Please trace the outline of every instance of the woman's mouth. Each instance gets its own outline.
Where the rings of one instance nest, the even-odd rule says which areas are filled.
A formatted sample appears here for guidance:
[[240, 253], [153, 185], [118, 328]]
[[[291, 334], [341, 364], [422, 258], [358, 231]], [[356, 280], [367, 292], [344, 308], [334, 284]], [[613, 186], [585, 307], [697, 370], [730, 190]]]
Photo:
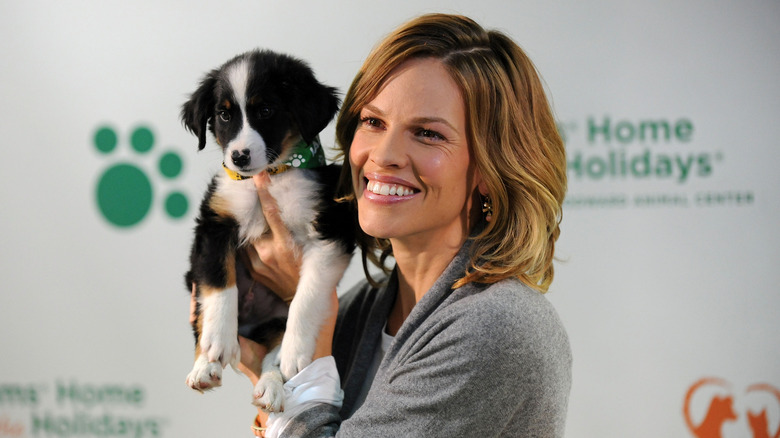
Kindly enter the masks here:
[[384, 183], [377, 181], [368, 180], [366, 186], [366, 190], [375, 194], [385, 196], [408, 196], [413, 194], [417, 191], [409, 187], [398, 184], [394, 184]]

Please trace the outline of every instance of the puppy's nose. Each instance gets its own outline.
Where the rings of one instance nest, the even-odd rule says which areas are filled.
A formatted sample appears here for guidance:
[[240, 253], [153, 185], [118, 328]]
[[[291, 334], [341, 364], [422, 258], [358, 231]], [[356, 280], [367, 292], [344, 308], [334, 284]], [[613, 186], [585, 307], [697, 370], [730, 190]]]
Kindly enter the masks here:
[[250, 162], [250, 149], [244, 149], [240, 151], [234, 150], [231, 154], [231, 158], [234, 164], [239, 167], [243, 167], [247, 166]]

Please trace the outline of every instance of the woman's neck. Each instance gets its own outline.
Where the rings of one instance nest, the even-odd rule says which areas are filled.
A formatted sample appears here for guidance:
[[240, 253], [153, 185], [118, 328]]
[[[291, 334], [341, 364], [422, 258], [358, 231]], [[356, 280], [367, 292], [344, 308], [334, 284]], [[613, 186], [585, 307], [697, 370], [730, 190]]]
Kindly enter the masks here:
[[393, 308], [388, 318], [388, 334], [395, 335], [416, 304], [433, 285], [443, 272], [457, 253], [465, 240], [465, 236], [457, 242], [452, 242], [445, 244], [438, 243], [427, 247], [423, 246], [418, 243], [408, 244], [391, 240], [393, 247], [393, 255], [396, 262], [398, 285], [397, 297]]

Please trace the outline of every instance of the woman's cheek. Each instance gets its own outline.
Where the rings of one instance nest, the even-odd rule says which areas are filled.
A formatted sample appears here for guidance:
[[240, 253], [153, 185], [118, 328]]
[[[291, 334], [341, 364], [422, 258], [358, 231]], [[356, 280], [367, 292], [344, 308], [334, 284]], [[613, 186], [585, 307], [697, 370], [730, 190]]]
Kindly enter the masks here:
[[442, 160], [442, 156], [438, 154], [434, 154], [427, 158], [422, 165], [427, 168], [433, 172], [439, 172], [443, 166]]
[[350, 149], [348, 159], [351, 171], [352, 182], [353, 186], [354, 193], [359, 196], [360, 194], [360, 188], [362, 184], [362, 180], [361, 176], [364, 160], [360, 160], [359, 147], [355, 147], [356, 145], [354, 141]]

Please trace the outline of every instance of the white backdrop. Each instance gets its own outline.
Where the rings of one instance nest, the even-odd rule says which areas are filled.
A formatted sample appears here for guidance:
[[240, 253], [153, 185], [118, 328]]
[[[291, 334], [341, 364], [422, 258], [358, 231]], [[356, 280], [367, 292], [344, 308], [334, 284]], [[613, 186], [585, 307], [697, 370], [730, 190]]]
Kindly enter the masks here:
[[[204, 72], [241, 52], [258, 46], [288, 52], [309, 61], [321, 80], [344, 91], [372, 46], [395, 26], [423, 11], [463, 12], [488, 27], [504, 30], [529, 52], [547, 83], [569, 152], [570, 184], [554, 284], [549, 294], [570, 333], [575, 362], [567, 437], [744, 437], [754, 437], [754, 426], [775, 437], [780, 425], [780, 331], [779, 315], [780, 129], [780, 4], [777, 0], [660, 2], [527, 2], [407, 0], [372, 4], [365, 2], [44, 1], [0, 2], [0, 160], [2, 209], [0, 285], [0, 437], [166, 437], [247, 436], [254, 410], [249, 404], [250, 385], [245, 377], [227, 371], [223, 388], [203, 396], [192, 392], [182, 383], [191, 366], [192, 340], [187, 320], [189, 297], [182, 285], [196, 206], [220, 156], [215, 146], [196, 154], [196, 142], [178, 121], [179, 108]], [[752, 425], [748, 414], [764, 412], [767, 425]], [[341, 283], [345, 288], [359, 280], [354, 268]], [[325, 144], [333, 144], [332, 124], [321, 136]], [[131, 179], [124, 185], [112, 185], [119, 174]]]

